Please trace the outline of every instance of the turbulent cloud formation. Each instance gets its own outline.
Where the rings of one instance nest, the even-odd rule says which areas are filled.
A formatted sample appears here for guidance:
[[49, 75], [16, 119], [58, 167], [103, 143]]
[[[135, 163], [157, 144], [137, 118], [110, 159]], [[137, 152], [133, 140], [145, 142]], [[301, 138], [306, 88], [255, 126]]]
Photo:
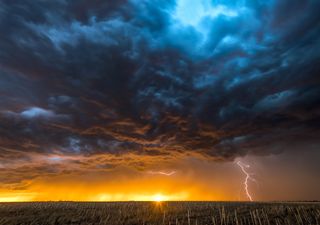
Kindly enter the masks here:
[[[320, 88], [319, 68], [320, 36], [320, 2], [316, 0], [250, 1], [201, 0], [153, 1], [148, 0], [90, 1], [47, 1], [5, 0], [0, 2], [0, 125], [0, 165], [19, 159], [30, 160], [33, 155], [83, 155], [87, 156], [107, 154], [115, 157], [127, 154], [160, 157], [164, 160], [186, 155], [197, 155], [217, 160], [229, 160], [249, 154], [262, 155], [289, 151], [319, 144]], [[99, 165], [108, 169], [113, 167], [113, 163]], [[85, 163], [74, 159], [73, 163]]]

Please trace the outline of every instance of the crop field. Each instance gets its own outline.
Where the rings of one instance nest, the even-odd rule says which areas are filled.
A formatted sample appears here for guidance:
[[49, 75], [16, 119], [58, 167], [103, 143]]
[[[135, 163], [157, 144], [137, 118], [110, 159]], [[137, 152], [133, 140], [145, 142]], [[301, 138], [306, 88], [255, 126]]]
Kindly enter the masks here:
[[0, 203], [0, 224], [10, 225], [13, 224], [21, 224], [25, 225], [30, 224], [44, 225], [49, 224], [80, 224], [141, 225], [161, 224], [172, 225], [180, 224], [191, 225], [243, 225], [247, 224], [258, 225], [304, 225], [308, 224], [313, 225], [320, 224], [320, 204], [316, 202], [310, 203], [251, 203], [229, 202], [111, 202], [107, 203], [101, 202], [37, 202], [35, 203]]

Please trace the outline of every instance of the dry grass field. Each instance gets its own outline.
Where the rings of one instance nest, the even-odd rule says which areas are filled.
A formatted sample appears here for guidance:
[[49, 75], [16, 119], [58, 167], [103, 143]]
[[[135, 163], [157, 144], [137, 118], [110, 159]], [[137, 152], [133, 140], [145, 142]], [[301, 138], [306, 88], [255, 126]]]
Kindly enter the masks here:
[[55, 224], [86, 224], [135, 225], [149, 225], [153, 224], [170, 225], [182, 224], [189, 225], [245, 225], [249, 224], [256, 225], [313, 225], [320, 224], [320, 204], [316, 202], [312, 203], [259, 203], [215, 202], [163, 202], [159, 203], [151, 202], [112, 202], [108, 203], [84, 202], [42, 202], [37, 203], [0, 203], [0, 224], [10, 225], [15, 224], [27, 225], [28, 224], [38, 225]]

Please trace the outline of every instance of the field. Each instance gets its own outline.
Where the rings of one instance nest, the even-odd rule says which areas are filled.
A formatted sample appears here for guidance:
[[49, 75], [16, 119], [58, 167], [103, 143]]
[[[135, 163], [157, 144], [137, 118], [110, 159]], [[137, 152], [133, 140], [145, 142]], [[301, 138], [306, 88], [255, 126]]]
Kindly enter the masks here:
[[304, 225], [309, 224], [311, 225], [320, 224], [320, 204], [316, 202], [312, 203], [250, 203], [228, 202], [163, 202], [159, 203], [153, 202], [116, 202], [112, 203], [80, 202], [38, 202], [36, 203], [0, 203], [0, 224], [10, 225], [13, 224], [21, 224], [25, 225], [30, 224], [44, 225], [49, 224], [81, 224], [140, 225], [162, 224], [171, 225], [181, 224], [192, 225], [234, 225], [243, 225], [247, 224], [258, 225]]

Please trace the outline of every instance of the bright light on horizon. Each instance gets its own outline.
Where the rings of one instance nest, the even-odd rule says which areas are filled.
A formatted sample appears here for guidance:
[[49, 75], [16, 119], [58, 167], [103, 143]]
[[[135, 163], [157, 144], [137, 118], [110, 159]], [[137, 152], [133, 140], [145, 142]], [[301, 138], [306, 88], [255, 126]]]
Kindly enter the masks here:
[[177, 193], [165, 194], [162, 192], [156, 192], [158, 193], [142, 194], [102, 194], [96, 195], [98, 196], [92, 200], [95, 201], [152, 201], [156, 202], [169, 201], [184, 201], [189, 199], [189, 193], [185, 192]]
[[163, 195], [161, 193], [154, 195], [153, 200], [153, 201], [158, 202], [167, 201], [168, 199], [168, 197]]
[[24, 202], [33, 201], [34, 193], [9, 193], [1, 194], [0, 192], [0, 202]]

